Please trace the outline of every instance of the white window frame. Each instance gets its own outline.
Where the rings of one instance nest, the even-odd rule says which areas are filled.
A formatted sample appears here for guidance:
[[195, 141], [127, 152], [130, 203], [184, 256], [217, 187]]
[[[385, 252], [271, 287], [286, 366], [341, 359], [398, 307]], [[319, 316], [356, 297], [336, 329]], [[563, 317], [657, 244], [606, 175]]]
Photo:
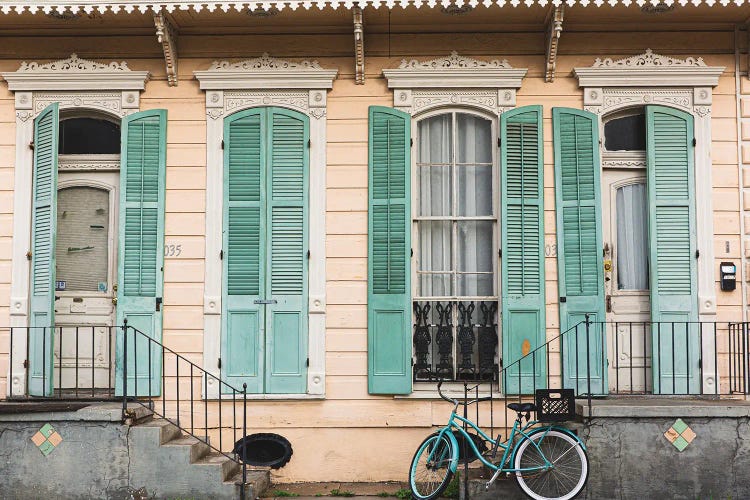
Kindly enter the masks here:
[[[149, 71], [133, 71], [123, 62], [100, 63], [79, 58], [74, 52], [69, 58], [47, 63], [23, 62], [17, 71], [0, 73], [15, 97], [16, 126], [14, 184], [14, 200], [10, 320], [10, 328], [24, 328], [28, 326], [30, 262], [26, 255], [30, 250], [32, 193], [33, 151], [28, 147], [34, 136], [34, 118], [50, 104], [59, 103], [60, 111], [69, 110], [75, 112], [93, 110], [118, 120], [139, 110], [141, 94], [149, 77]], [[14, 362], [9, 368], [8, 393], [16, 395], [25, 394], [26, 380], [26, 370], [23, 365], [26, 355], [27, 344], [25, 335], [15, 336], [12, 355]]]
[[[624, 109], [655, 104], [682, 110], [693, 115], [696, 144], [694, 162], [696, 179], [702, 180], [695, 183], [696, 217], [696, 234], [700, 257], [697, 264], [698, 278], [698, 308], [699, 320], [709, 322], [716, 320], [715, 267], [713, 240], [712, 165], [710, 156], [712, 141], [710, 124], [712, 99], [712, 88], [717, 86], [725, 66], [707, 66], [701, 58], [680, 59], [656, 54], [648, 49], [642, 54], [618, 60], [609, 59], [597, 59], [591, 67], [577, 67], [573, 70], [583, 91], [584, 109], [599, 115], [600, 135], [603, 131], [602, 117]], [[717, 382], [714, 378], [714, 346], [705, 335], [702, 347], [704, 361], [703, 372], [703, 383], [709, 393]]]
[[[527, 68], [514, 68], [505, 60], [484, 61], [462, 56], [454, 51], [448, 56], [425, 61], [403, 59], [398, 68], [382, 70], [389, 88], [393, 90], [393, 107], [412, 115], [412, 137], [417, 139], [417, 122], [422, 118], [448, 111], [471, 113], [491, 119], [493, 123], [493, 140], [498, 139], [500, 115], [516, 106], [516, 94], [527, 72]], [[436, 396], [433, 383], [416, 383], [412, 394], [396, 398], [432, 398]], [[416, 147], [413, 147], [411, 156], [412, 200], [416, 200]], [[496, 260], [496, 275], [498, 308], [501, 309], [501, 264]], [[494, 202], [497, 217], [495, 251], [500, 240], [500, 210], [499, 199]], [[500, 159], [498, 149], [493, 147], [496, 179], [500, 179]], [[412, 297], [416, 297], [416, 265], [412, 265]], [[412, 235], [416, 230], [415, 217], [417, 208], [416, 203], [412, 203]], [[502, 334], [498, 330], [498, 355], [501, 351]], [[493, 196], [499, 196], [499, 189]]]
[[[299, 111], [309, 117], [310, 130], [309, 167], [309, 235], [325, 235], [326, 187], [326, 127], [327, 93], [333, 86], [338, 70], [322, 68], [316, 61], [290, 62], [264, 54], [260, 57], [234, 63], [224, 61], [214, 62], [209, 69], [193, 72], [202, 90], [206, 91], [206, 109], [207, 123], [206, 136], [207, 158], [204, 315], [204, 342], [203, 365], [206, 370], [218, 376], [220, 372], [218, 362], [221, 355], [221, 305], [223, 272], [220, 257], [223, 239], [223, 173], [224, 169], [222, 148], [225, 116], [249, 108], [275, 106]], [[310, 238], [308, 244], [310, 252], [308, 282], [308, 351], [307, 390], [305, 394], [249, 394], [247, 399], [319, 399], [325, 397], [325, 322], [326, 318], [325, 237]], [[208, 399], [220, 399], [218, 383], [210, 379], [203, 393]]]

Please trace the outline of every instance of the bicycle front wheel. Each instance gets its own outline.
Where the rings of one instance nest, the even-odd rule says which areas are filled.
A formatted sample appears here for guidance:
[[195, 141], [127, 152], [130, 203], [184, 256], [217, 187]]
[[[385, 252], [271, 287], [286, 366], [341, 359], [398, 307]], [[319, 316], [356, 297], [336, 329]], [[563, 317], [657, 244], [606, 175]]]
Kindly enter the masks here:
[[[575, 438], [564, 432], [552, 430], [545, 433], [545, 429], [540, 429], [521, 442], [515, 456], [514, 465], [515, 469], [540, 469], [521, 472], [516, 472], [516, 479], [519, 486], [526, 495], [535, 500], [569, 500], [575, 498], [585, 486], [588, 474], [588, 460], [585, 450]], [[541, 469], [545, 464], [545, 457], [553, 466], [547, 470]]]
[[420, 500], [430, 500], [439, 496], [449, 484], [453, 476], [451, 465], [454, 453], [452, 444], [447, 435], [440, 436], [436, 433], [426, 438], [418, 448], [412, 461], [409, 473], [409, 482], [413, 497]]

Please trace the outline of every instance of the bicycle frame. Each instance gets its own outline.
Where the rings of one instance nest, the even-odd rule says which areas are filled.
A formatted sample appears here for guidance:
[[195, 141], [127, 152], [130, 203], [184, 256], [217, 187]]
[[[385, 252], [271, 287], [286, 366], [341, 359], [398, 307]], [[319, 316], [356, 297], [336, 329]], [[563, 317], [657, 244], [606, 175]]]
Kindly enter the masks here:
[[[458, 457], [458, 443], [451, 429], [455, 428], [465, 439], [475, 456], [486, 466], [497, 473], [505, 472], [509, 473], [530, 472], [535, 471], [548, 470], [552, 465], [539, 447], [538, 443], [530, 438], [530, 433], [526, 431], [532, 427], [540, 421], [528, 421], [526, 425], [522, 425], [520, 418], [516, 419], [507, 440], [503, 442], [497, 441], [486, 434], [473, 422], [456, 414], [456, 409], [454, 408], [447, 424], [439, 432], [438, 441], [447, 434], [447, 437], [455, 447], [455, 457]], [[516, 469], [511, 467], [507, 468], [502, 467], [507, 461], [511, 463], [518, 447], [524, 439], [528, 439], [537, 449], [546, 462], [543, 466]], [[462, 423], [466, 424], [476, 431], [483, 439], [490, 442], [492, 446], [504, 449], [502, 458], [496, 465], [489, 461], [481, 454], [468, 433], [456, 420]], [[547, 433], [551, 430], [556, 430], [571, 435], [585, 451], [585, 444], [574, 434], [564, 428], [553, 426], [534, 427], [533, 433], [540, 429]], [[459, 462], [451, 457], [451, 470], [455, 473]], [[429, 462], [434, 459], [433, 455], [438, 447], [434, 447], [428, 458]], [[539, 442], [543, 441], [544, 437]]]

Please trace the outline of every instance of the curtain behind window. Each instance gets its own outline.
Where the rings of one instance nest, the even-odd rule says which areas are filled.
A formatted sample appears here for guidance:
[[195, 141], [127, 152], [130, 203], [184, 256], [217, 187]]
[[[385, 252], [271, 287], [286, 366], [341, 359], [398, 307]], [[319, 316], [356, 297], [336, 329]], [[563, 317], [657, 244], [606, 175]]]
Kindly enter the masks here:
[[649, 288], [648, 275], [648, 231], [646, 187], [645, 183], [639, 183], [618, 188], [616, 193], [617, 229], [617, 281], [619, 290], [644, 290]]

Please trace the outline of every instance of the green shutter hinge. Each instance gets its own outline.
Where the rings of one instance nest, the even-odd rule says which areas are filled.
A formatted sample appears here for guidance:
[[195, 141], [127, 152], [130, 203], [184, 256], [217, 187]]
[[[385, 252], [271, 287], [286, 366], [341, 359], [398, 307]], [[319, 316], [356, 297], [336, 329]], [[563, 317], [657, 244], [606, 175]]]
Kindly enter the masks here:
[[219, 369], [221, 369], [221, 359], [219, 356], [217, 363], [218, 370]]
[[412, 137], [411, 139], [410, 137], [410, 147], [413, 147], [414, 142]]
[[696, 250], [695, 253], [695, 257], [697, 260], [700, 256], [699, 250]]
[[501, 139], [499, 136], [497, 139], [497, 146], [498, 148], [501, 147]]
[[31, 141], [29, 144], [29, 149], [34, 150], [34, 141]]
[[307, 250], [306, 255], [307, 259], [310, 259], [311, 255], [311, 254], [310, 250]]
[[311, 147], [311, 139], [308, 139], [307, 144], [307, 148], [310, 149]]
[[414, 252], [413, 249], [414, 248], [410, 249], [410, 257], [413, 257], [414, 256]]
[[223, 250], [224, 249], [220, 250], [220, 256], [219, 254], [220, 260], [223, 260], [224, 253]]
[[692, 144], [694, 148], [697, 144], [697, 140], [694, 138], [693, 137]]
[[498, 257], [501, 258], [502, 258], [502, 249], [499, 249], [498, 252]]
[[224, 150], [225, 146], [224, 140], [222, 138], [221, 143], [221, 149]]
[[32, 260], [32, 252], [30, 251], [29, 250], [26, 254], [27, 260]]
[[310, 365], [309, 356], [306, 360], [306, 366], [309, 367]]

